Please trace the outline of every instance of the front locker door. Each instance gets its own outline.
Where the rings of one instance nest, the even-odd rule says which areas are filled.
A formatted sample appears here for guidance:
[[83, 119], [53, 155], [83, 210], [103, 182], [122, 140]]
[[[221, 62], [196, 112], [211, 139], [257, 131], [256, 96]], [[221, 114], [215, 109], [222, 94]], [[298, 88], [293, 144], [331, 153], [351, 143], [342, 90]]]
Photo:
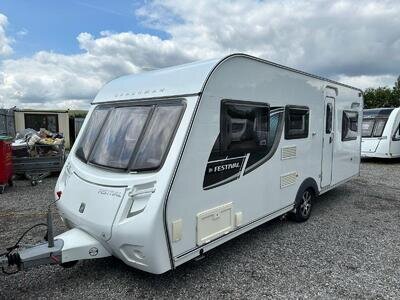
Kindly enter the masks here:
[[331, 184], [332, 176], [332, 163], [333, 159], [334, 139], [334, 130], [335, 126], [334, 122], [335, 118], [334, 114], [335, 110], [335, 98], [331, 97], [325, 97], [325, 115], [323, 129], [324, 127], [323, 136], [322, 170], [321, 183], [321, 187], [329, 186]]

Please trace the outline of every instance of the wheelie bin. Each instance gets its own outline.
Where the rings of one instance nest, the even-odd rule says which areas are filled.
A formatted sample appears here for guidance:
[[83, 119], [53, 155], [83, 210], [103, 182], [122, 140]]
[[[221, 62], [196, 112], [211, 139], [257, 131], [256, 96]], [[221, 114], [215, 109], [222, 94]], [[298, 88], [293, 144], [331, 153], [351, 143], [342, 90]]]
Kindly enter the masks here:
[[0, 135], [0, 194], [2, 194], [7, 184], [10, 186], [14, 185], [13, 184], [12, 176], [13, 176], [12, 152], [11, 144], [12, 138], [7, 136]]

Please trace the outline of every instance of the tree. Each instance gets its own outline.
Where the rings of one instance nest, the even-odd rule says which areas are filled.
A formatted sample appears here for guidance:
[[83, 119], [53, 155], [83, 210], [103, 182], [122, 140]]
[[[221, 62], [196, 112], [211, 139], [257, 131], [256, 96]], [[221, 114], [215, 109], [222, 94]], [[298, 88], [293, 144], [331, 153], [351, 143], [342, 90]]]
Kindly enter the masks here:
[[385, 87], [369, 88], [364, 91], [364, 108], [390, 107], [400, 107], [400, 76], [399, 76], [393, 88]]

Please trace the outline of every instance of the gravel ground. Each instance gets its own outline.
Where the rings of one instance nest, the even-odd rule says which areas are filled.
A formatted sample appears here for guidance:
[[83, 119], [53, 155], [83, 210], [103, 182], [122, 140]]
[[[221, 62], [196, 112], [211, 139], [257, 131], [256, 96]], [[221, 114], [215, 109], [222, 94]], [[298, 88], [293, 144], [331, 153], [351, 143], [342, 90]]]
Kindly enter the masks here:
[[[82, 262], [70, 269], [64, 269], [58, 266], [45, 266], [10, 276], [0, 275], [0, 298], [105, 298], [285, 298], [400, 298], [400, 220], [400, 195], [399, 191], [400, 161], [390, 164], [380, 161], [367, 161], [362, 164], [361, 177], [323, 195], [315, 203], [313, 213], [309, 221], [299, 224], [283, 219], [276, 219], [253, 230], [207, 253], [204, 259], [187, 263], [175, 270], [162, 275], [152, 275], [130, 268], [115, 258], [108, 258]], [[52, 190], [57, 178], [48, 178], [36, 187], [31, 187], [27, 181], [17, 181], [17, 187], [0, 196], [0, 249], [10, 245], [29, 226], [45, 219], [41, 209], [52, 199]], [[43, 236], [43, 231], [37, 230], [27, 240], [34, 240]], [[62, 224], [57, 220], [57, 231], [64, 231]]]

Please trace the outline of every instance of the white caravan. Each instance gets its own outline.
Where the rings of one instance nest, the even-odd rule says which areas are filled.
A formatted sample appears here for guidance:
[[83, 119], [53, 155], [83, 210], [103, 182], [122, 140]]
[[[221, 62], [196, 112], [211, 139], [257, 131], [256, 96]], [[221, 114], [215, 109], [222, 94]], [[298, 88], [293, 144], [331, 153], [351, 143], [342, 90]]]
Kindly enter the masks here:
[[[243, 54], [235, 54], [221, 59], [198, 62], [119, 78], [106, 84], [97, 95], [55, 187], [58, 208], [64, 222], [70, 230], [56, 237], [52, 260], [57, 260], [64, 264], [72, 261], [113, 255], [135, 268], [158, 274], [168, 271], [253, 228], [280, 215], [289, 213], [299, 222], [309, 218], [313, 198], [359, 175], [362, 106], [363, 100], [361, 91], [355, 88]], [[20, 255], [22, 263], [34, 254]]]
[[363, 113], [362, 132], [362, 137], [361, 156], [364, 157], [387, 158], [396, 158], [400, 157], [400, 134], [399, 130], [400, 118], [400, 108], [378, 108], [374, 109], [365, 109]]

